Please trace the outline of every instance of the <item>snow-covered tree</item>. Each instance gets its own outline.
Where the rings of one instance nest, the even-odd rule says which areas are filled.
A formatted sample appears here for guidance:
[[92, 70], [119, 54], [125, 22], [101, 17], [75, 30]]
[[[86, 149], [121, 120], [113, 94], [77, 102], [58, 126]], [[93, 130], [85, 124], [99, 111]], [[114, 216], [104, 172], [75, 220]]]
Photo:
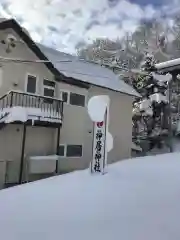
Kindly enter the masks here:
[[[135, 99], [133, 110], [133, 138], [138, 144], [145, 140], [149, 140], [149, 149], [151, 149], [155, 146], [161, 147], [167, 140], [168, 128], [168, 103], [167, 94], [168, 82], [171, 76], [154, 73], [154, 63], [161, 62], [180, 57], [180, 18], [177, 17], [173, 23], [169, 24], [154, 20], [147, 22], [142, 22], [141, 24], [134, 33], [128, 34], [122, 39], [118, 39], [115, 41], [108, 39], [98, 39], [96, 40], [85, 48], [77, 50], [79, 57], [105, 66], [111, 69], [127, 83], [131, 85], [142, 95], [143, 99]], [[177, 99], [177, 91], [175, 90], [173, 107], [175, 108], [173, 120], [176, 119], [180, 109], [179, 103], [179, 99]], [[174, 89], [180, 89], [175, 82]]]
[[168, 129], [168, 96], [167, 92], [168, 84], [171, 79], [171, 75], [163, 75], [154, 73], [155, 69], [154, 64], [155, 66], [155, 61], [153, 55], [147, 54], [144, 62], [141, 67], [144, 75], [143, 79], [139, 82], [138, 78], [135, 79], [136, 83], [134, 81], [134, 88], [141, 94], [142, 98], [138, 99], [134, 102], [133, 111], [133, 140], [137, 143], [141, 144], [144, 141], [148, 141], [149, 146], [147, 150], [150, 150], [156, 147], [160, 148], [167, 143]]
[[[121, 39], [114, 40], [106, 39], [97, 39], [91, 44], [84, 48], [78, 49], [78, 55], [82, 58], [88, 61], [92, 61], [108, 67], [116, 73], [121, 73], [125, 70], [129, 70], [135, 68], [139, 68], [140, 64], [145, 56], [147, 51], [152, 52], [156, 60], [156, 61], [160, 62], [168, 60], [172, 58], [168, 38], [169, 30], [166, 24], [154, 20], [144, 22], [140, 25], [134, 33], [128, 33]], [[171, 35], [176, 33], [172, 32], [171, 31]]]

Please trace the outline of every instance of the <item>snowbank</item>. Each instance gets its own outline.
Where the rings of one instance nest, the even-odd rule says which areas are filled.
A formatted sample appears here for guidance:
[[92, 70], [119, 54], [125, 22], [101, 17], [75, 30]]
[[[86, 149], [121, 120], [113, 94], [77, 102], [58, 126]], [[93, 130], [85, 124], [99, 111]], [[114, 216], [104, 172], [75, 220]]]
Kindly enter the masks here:
[[54, 240], [58, 239], [67, 240], [114, 240], [118, 239], [127, 240], [180, 240], [180, 234], [179, 226], [180, 218], [180, 154], [177, 153], [158, 156], [138, 158], [120, 162], [110, 166], [107, 174], [101, 175], [90, 176], [89, 171], [82, 171], [56, 177], [5, 190], [0, 191], [0, 229], [1, 239], [10, 240]]

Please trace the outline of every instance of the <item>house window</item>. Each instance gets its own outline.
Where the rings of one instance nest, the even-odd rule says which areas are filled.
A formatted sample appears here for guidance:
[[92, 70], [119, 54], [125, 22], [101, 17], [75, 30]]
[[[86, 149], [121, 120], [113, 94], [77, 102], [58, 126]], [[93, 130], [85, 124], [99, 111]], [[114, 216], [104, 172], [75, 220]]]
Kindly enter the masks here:
[[58, 155], [62, 157], [66, 156], [65, 155], [65, 145], [60, 145], [58, 151]]
[[85, 106], [85, 97], [86, 96], [82, 95], [76, 93], [70, 92], [66, 90], [62, 90], [61, 93], [61, 99], [66, 103], [76, 106]]
[[71, 92], [70, 95], [70, 99], [69, 103], [72, 105], [80, 106], [84, 107], [85, 105], [85, 96], [83, 95], [78, 94], [74, 93]]
[[66, 154], [67, 157], [82, 157], [82, 145], [67, 145]]
[[44, 96], [50, 97], [54, 97], [55, 89], [55, 82], [53, 81], [51, 81], [44, 79], [43, 83], [44, 85]]
[[69, 101], [69, 92], [65, 91], [61, 91], [61, 99], [66, 103], [70, 102]]
[[52, 89], [44, 88], [44, 96], [53, 97], [54, 97], [54, 90]]
[[26, 91], [29, 93], [36, 93], [36, 84], [37, 78], [35, 76], [29, 75], [27, 77], [27, 84]]

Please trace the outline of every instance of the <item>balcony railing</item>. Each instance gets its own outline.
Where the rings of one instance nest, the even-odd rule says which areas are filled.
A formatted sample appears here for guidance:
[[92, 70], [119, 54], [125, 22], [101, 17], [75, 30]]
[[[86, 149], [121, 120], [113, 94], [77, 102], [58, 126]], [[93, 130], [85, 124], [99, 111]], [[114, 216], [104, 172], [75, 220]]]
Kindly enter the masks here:
[[33, 120], [45, 121], [50, 122], [60, 122], [62, 121], [63, 113], [63, 101], [62, 101], [58, 99], [32, 94], [16, 91], [10, 91], [5, 95], [0, 98], [0, 115], [2, 116], [8, 113], [13, 109], [14, 110], [25, 109], [28, 116], [28, 119]]

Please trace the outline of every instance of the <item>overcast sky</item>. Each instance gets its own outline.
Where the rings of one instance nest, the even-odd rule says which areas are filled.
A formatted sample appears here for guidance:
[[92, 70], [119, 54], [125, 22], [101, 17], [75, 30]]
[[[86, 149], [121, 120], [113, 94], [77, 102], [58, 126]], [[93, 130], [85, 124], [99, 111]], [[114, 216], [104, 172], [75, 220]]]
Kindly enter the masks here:
[[170, 15], [174, 12], [179, 10], [180, 0], [120, 0], [0, 0], [0, 16], [9, 18], [14, 17], [25, 27], [27, 28], [34, 40], [49, 45], [66, 52], [74, 53], [76, 47], [81, 43], [90, 41], [99, 37], [107, 37], [113, 39], [120, 37], [127, 31], [134, 31], [139, 22], [143, 18], [150, 18], [164, 14]]

